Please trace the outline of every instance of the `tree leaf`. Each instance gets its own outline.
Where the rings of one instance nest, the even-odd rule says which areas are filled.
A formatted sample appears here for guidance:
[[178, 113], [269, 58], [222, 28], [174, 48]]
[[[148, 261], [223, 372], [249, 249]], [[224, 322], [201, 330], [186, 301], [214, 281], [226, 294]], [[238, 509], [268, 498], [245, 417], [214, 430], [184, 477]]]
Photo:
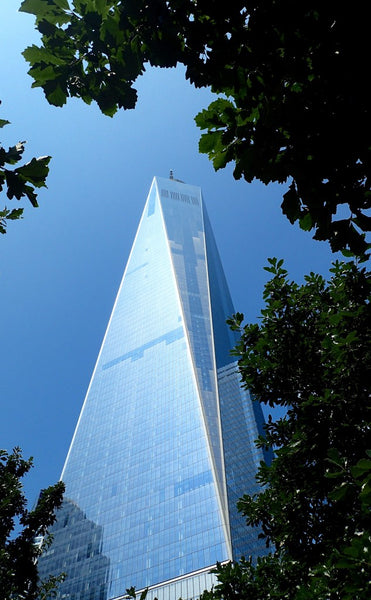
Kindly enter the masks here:
[[37, 187], [46, 187], [45, 180], [49, 172], [49, 169], [48, 165], [51, 159], [51, 156], [43, 156], [45, 157], [34, 158], [29, 162], [22, 166], [17, 169], [17, 174], [21, 176], [28, 181]]
[[50, 14], [55, 14], [59, 8], [59, 12], [70, 9], [69, 5], [68, 0], [53, 0], [51, 3], [47, 0], [23, 0], [19, 9], [19, 11], [35, 15], [39, 17], [46, 16]]

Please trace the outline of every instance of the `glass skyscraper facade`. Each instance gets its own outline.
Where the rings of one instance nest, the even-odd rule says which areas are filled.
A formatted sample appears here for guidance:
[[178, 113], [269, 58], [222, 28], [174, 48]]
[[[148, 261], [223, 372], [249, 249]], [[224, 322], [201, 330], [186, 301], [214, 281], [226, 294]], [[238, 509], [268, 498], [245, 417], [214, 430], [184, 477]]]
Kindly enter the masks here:
[[237, 341], [225, 321], [234, 311], [200, 189], [173, 179], [154, 178], [61, 477], [66, 485], [65, 499], [52, 530], [53, 542], [39, 562], [40, 577], [64, 571], [69, 575], [60, 587], [58, 598], [68, 600], [107, 600], [124, 597], [128, 587], [149, 588], [149, 598], [168, 600], [195, 598], [214, 581], [208, 571], [215, 563], [264, 552], [256, 531], [248, 529], [236, 508], [237, 499], [243, 494], [258, 491], [255, 474], [263, 453], [255, 448], [254, 441], [262, 431], [263, 419], [259, 405], [252, 403], [247, 392], [240, 387], [238, 370], [230, 351]]

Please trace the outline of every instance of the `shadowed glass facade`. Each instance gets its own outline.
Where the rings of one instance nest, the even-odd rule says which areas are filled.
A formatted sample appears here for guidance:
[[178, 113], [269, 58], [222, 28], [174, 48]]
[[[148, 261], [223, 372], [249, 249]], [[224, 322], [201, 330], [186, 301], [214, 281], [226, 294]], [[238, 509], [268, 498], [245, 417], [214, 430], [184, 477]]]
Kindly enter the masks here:
[[264, 422], [259, 408], [240, 387], [238, 373], [229, 352], [236, 340], [224, 320], [234, 312], [217, 250], [199, 188], [171, 179], [154, 178], [62, 474], [66, 487], [65, 500], [52, 531], [55, 540], [39, 563], [40, 576], [66, 571], [69, 576], [59, 589], [58, 598], [69, 600], [108, 600], [124, 596], [127, 588], [133, 585], [138, 589], [150, 586], [149, 598], [156, 596], [161, 600], [196, 597], [213, 582], [208, 569], [217, 562], [264, 551], [256, 532], [248, 530], [235, 507], [237, 499], [244, 493], [257, 491], [254, 475], [264, 455], [253, 446]]

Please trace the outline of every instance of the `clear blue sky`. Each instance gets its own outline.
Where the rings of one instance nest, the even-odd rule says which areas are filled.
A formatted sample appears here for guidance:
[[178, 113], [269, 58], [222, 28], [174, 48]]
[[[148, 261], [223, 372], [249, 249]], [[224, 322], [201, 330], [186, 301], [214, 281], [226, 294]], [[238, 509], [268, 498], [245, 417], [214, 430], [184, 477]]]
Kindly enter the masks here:
[[[210, 102], [211, 94], [205, 90], [195, 90], [185, 81], [183, 70], [149, 70], [138, 83], [139, 99], [136, 110], [121, 112], [112, 119], [102, 116], [96, 107], [72, 100], [62, 109], [48, 106], [41, 90], [33, 89], [21, 51], [36, 40], [32, 17], [17, 13], [16, 2], [3, 2], [0, 6], [2, 29], [0, 44], [1, 117], [12, 123], [0, 131], [1, 143], [12, 145], [20, 140], [27, 140], [26, 160], [49, 153], [53, 157], [47, 190], [40, 191], [38, 210], [27, 206], [23, 220], [10, 224], [7, 235], [1, 237], [0, 294], [1, 321], [0, 446], [9, 450], [16, 445], [21, 446], [25, 456], [34, 456], [35, 467], [25, 482], [26, 492], [32, 504], [40, 489], [58, 480], [104, 333], [152, 178], [156, 175], [167, 177], [171, 168], [177, 178], [202, 188], [236, 309], [253, 322], [260, 312], [263, 283], [267, 278], [263, 268], [270, 256], [284, 258], [292, 278], [301, 282], [304, 274], [312, 270], [326, 274], [333, 257], [326, 244], [312, 241], [310, 235], [289, 224], [280, 211], [282, 188], [234, 181], [230, 168], [216, 174], [207, 158], [198, 154], [198, 133], [193, 116]], [[13, 206], [15, 201], [7, 201], [3, 193], [0, 205]]]

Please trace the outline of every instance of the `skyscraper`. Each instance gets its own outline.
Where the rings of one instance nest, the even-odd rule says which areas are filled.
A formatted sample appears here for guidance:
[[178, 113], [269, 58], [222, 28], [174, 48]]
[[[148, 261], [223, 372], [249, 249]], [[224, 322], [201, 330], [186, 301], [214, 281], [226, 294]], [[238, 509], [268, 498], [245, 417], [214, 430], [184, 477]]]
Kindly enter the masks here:
[[200, 189], [173, 179], [154, 178], [62, 473], [66, 488], [65, 500], [52, 531], [54, 540], [38, 566], [41, 578], [52, 572], [66, 571], [69, 576], [60, 588], [59, 597], [68, 600], [107, 600], [124, 596], [128, 587], [150, 588], [148, 597], [162, 600], [195, 598], [214, 581], [208, 571], [215, 563], [250, 554], [254, 556], [263, 549], [255, 531], [249, 530], [235, 508], [241, 494], [256, 492], [255, 472], [263, 454], [253, 445], [264, 424], [260, 407], [252, 403], [246, 391], [241, 389], [235, 363], [230, 351], [237, 340], [224, 322], [234, 311]]

